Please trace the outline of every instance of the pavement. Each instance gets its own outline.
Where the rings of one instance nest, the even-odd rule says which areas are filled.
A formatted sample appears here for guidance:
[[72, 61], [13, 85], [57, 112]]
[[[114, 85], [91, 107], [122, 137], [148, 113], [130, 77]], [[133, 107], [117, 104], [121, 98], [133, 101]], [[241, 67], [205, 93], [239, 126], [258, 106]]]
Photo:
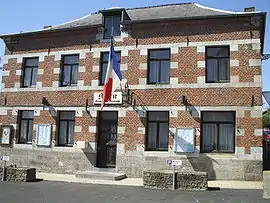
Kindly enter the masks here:
[[[86, 183], [104, 185], [109, 185], [130, 186], [143, 186], [143, 180], [140, 178], [127, 178], [120, 181], [97, 180], [90, 179], [76, 178], [75, 175], [60, 174], [42, 173], [37, 173], [37, 178], [49, 181], [69, 182], [70, 183]], [[233, 189], [247, 189], [262, 190], [263, 188], [263, 183], [261, 182], [247, 181], [208, 181], [208, 186], [211, 188]]]
[[246, 190], [238, 189], [225, 189], [206, 191], [191, 191], [146, 189], [142, 187], [127, 186], [121, 185], [105, 185], [95, 184], [73, 183], [50, 181], [44, 181], [29, 183], [22, 183], [0, 182], [0, 203], [14, 203], [18, 202], [23, 203], [166, 203], [234, 203], [269, 203], [269, 200], [262, 199], [262, 190], [258, 190], [250, 189]]

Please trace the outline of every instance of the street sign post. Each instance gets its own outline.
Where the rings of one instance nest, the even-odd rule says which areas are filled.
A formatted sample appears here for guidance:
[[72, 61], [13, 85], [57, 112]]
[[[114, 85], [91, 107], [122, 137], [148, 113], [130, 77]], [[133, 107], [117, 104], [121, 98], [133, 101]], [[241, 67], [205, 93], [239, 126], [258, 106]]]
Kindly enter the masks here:
[[181, 166], [182, 164], [182, 160], [167, 160], [167, 164], [170, 165], [174, 166], [173, 167], [173, 183], [172, 190], [175, 190], [175, 174], [176, 176], [175, 171], [175, 166]]

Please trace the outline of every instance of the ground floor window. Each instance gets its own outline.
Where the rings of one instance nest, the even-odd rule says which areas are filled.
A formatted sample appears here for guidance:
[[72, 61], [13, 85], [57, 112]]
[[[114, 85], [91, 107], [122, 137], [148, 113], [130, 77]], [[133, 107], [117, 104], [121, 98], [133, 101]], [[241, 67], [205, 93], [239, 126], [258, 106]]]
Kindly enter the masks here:
[[32, 143], [33, 129], [34, 115], [34, 111], [19, 111], [19, 143], [25, 144], [30, 143], [28, 144]]
[[234, 152], [235, 148], [235, 112], [202, 112], [202, 122], [201, 151], [204, 152]]
[[150, 112], [147, 112], [147, 131], [146, 146], [146, 150], [151, 151], [163, 151], [168, 150], [168, 145], [169, 125], [169, 112], [163, 112], [154, 111]]
[[58, 145], [61, 146], [73, 146], [74, 142], [74, 136], [75, 118], [75, 112], [73, 111], [60, 111], [59, 114], [59, 132]]

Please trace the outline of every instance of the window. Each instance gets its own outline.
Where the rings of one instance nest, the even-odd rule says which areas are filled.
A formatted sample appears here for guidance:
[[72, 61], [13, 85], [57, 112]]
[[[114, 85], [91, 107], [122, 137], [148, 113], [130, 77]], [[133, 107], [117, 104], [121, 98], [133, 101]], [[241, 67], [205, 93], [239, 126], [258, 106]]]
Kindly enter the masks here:
[[61, 86], [66, 86], [77, 85], [78, 75], [79, 57], [79, 55], [67, 55], [62, 57], [62, 61], [61, 78]]
[[168, 83], [170, 83], [170, 51], [169, 49], [166, 49], [162, 50], [149, 50], [148, 57], [148, 84]]
[[202, 151], [205, 152], [234, 152], [235, 144], [235, 112], [202, 112]]
[[146, 150], [158, 151], [163, 151], [168, 150], [168, 145], [169, 125], [169, 113], [167, 112], [148, 112], [147, 115], [147, 133], [146, 146]]
[[37, 77], [38, 65], [39, 61], [38, 57], [34, 58], [26, 58], [24, 59], [23, 68], [23, 82], [22, 87], [30, 87], [35, 86], [37, 81]]
[[34, 111], [20, 111], [19, 114], [20, 119], [19, 122], [19, 143], [24, 143], [24, 144], [28, 143], [32, 143], [33, 127], [34, 115]]
[[219, 47], [207, 47], [206, 50], [207, 57], [206, 66], [206, 82], [210, 83], [219, 82], [228, 82], [230, 77], [230, 71], [229, 66], [230, 57], [229, 46], [223, 46]]
[[75, 117], [75, 112], [71, 111], [60, 111], [59, 114], [59, 138], [58, 142], [59, 146], [73, 146], [74, 142], [74, 135]]
[[107, 15], [105, 16], [104, 17], [104, 26], [105, 24], [104, 38], [107, 39], [111, 38], [113, 36], [120, 36], [121, 34], [120, 25], [121, 19], [121, 15]]
[[[106, 75], [107, 71], [108, 64], [109, 58], [109, 52], [103, 52], [101, 56], [101, 60], [100, 64], [101, 62], [100, 67], [101, 67], [100, 74], [100, 85], [104, 85]], [[119, 66], [120, 66], [121, 56], [121, 52], [115, 52], [117, 57]]]

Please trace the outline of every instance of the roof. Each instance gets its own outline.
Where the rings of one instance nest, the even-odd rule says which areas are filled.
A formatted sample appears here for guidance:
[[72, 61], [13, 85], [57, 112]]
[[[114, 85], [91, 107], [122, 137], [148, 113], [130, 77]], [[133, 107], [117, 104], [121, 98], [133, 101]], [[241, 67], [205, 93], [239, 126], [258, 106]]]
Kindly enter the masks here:
[[[149, 21], [177, 19], [181, 20], [181, 19], [204, 18], [209, 17], [234, 16], [245, 15], [249, 14], [266, 13], [257, 11], [255, 12], [235, 12], [217, 9], [206, 7], [196, 3], [182, 3], [180, 4], [169, 4], [156, 6], [136, 8], [131, 8], [125, 9], [126, 13], [130, 18], [130, 23]], [[99, 11], [99, 13], [93, 13], [78, 19], [55, 26], [50, 27], [45, 29], [33, 31], [28, 33], [29, 34], [38, 32], [55, 31], [59, 30], [68, 29], [87, 27], [98, 26], [102, 25], [102, 15]], [[12, 34], [2, 35], [0, 37], [10, 36], [11, 35], [24, 34], [28, 34], [27, 33], [16, 33]], [[117, 7], [118, 10], [121, 7]]]

